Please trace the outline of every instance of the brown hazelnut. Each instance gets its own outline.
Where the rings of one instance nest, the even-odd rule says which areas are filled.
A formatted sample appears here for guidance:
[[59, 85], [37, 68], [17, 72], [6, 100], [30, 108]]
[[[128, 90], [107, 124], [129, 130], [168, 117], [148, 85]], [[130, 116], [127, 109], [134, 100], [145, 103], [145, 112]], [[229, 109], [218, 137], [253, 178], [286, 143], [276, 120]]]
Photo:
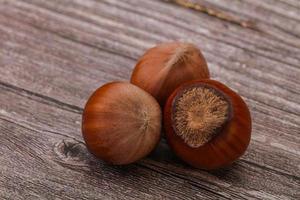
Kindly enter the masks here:
[[246, 104], [239, 95], [223, 84], [217, 81], [208, 79], [204, 80], [194, 81], [184, 84], [175, 90], [169, 98], [165, 106], [164, 113], [164, 123], [167, 141], [176, 154], [183, 160], [194, 167], [204, 169], [216, 169], [228, 165], [240, 157], [245, 151], [250, 141], [251, 131], [251, 118], [249, 110]]
[[82, 120], [82, 132], [88, 150], [97, 157], [107, 162], [119, 165], [132, 163], [144, 157], [152, 151], [159, 141], [161, 129], [161, 112], [160, 107], [156, 100], [149, 94], [136, 86], [129, 83], [121, 82], [113, 82], [104, 85], [95, 91], [89, 99], [84, 109]]
[[131, 78], [131, 82], [143, 89], [155, 97], [160, 104], [162, 106], [173, 91], [180, 85], [185, 82], [197, 79], [206, 79], [210, 77], [208, 68], [205, 60], [199, 49], [191, 43], [173, 42], [171, 43], [166, 43], [160, 44], [148, 50], [139, 60], [133, 71]]

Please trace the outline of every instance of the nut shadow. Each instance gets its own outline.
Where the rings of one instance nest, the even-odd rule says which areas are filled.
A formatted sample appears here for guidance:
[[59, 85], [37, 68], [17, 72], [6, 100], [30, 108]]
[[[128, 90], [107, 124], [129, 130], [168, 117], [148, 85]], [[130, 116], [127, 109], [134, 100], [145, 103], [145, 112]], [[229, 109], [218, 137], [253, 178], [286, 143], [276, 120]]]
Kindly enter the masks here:
[[[93, 173], [100, 178], [102, 178], [103, 174], [109, 174], [109, 176], [113, 176], [118, 179], [122, 182], [129, 178], [133, 180], [141, 181], [139, 180], [142, 179], [147, 178], [147, 181], [157, 181], [157, 177], [151, 176], [146, 172], [151, 168], [159, 166], [164, 174], [165, 172], [170, 170], [170, 175], [179, 173], [182, 176], [187, 177], [191, 176], [191, 180], [199, 177], [199, 182], [206, 177], [213, 177], [217, 178], [222, 181], [236, 184], [243, 181], [240, 176], [242, 169], [242, 167], [238, 160], [232, 164], [232, 165], [215, 170], [210, 171], [206, 170], [197, 169], [190, 166], [184, 162], [179, 158], [175, 155], [168, 145], [165, 139], [162, 139], [158, 145], [146, 158], [141, 160], [136, 163], [131, 164], [127, 165], [112, 165], [100, 160], [88, 151], [85, 146], [81, 148], [84, 152], [79, 154], [85, 154], [85, 161], [86, 165], [89, 169], [89, 173]], [[170, 168], [168, 167], [173, 166]]]

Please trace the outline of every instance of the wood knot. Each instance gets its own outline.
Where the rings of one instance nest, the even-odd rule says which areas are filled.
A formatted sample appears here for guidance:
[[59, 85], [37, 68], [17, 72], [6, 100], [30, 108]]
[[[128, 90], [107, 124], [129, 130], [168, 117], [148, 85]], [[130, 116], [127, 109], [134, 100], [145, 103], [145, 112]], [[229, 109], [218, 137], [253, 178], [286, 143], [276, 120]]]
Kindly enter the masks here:
[[84, 144], [83, 142], [77, 141], [73, 139], [64, 139], [56, 144], [54, 148], [54, 151], [61, 160], [70, 162], [74, 161], [78, 162], [79, 161], [85, 161], [88, 153]]

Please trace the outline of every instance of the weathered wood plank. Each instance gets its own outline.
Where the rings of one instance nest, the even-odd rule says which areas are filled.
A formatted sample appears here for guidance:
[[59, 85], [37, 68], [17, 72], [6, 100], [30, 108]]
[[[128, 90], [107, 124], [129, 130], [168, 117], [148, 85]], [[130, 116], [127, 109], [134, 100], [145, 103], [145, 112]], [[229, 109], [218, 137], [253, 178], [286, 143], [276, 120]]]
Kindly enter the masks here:
[[[263, 84], [264, 87], [258, 89], [263, 90], [261, 96], [273, 90], [269, 88], [274, 88], [277, 84], [280, 90], [281, 89], [280, 93], [282, 93], [284, 97], [289, 96], [295, 100], [291, 103], [300, 101], [297, 95], [289, 95], [287, 92], [291, 91], [291, 94], [295, 92], [299, 93], [297, 85], [298, 80], [296, 76], [297, 76], [299, 69], [293, 68], [289, 70], [285, 70], [278, 65], [283, 66], [281, 63], [272, 62], [268, 62], [262, 58], [261, 65], [268, 66], [264, 71], [261, 71], [262, 66], [257, 66], [253, 65], [258, 63], [256, 59], [252, 66], [253, 59], [249, 58], [249, 56], [241, 54], [241, 57], [243, 57], [243, 61], [239, 61], [231, 60], [232, 58], [230, 57], [225, 61], [226, 57], [222, 58], [222, 62], [226, 62], [224, 67], [231, 66], [235, 66], [229, 70], [234, 70], [239, 72], [241, 74], [245, 76], [241, 77], [237, 77], [241, 83], [244, 78], [247, 78], [250, 72], [254, 80], [251, 81], [251, 84], [255, 84], [252, 86], [258, 87]], [[273, 95], [268, 97], [260, 98], [266, 103], [269, 101], [274, 101]], [[214, 63], [221, 57], [214, 55], [212, 56], [207, 56], [209, 60], [211, 57]], [[267, 69], [272, 73], [278, 69], [283, 69], [272, 75], [269, 74], [265, 75], [262, 73], [267, 73]], [[132, 52], [130, 47], [123, 46], [124, 50], [122, 51], [130, 51]], [[212, 71], [214, 76], [214, 71], [218, 71], [220, 68], [214, 69], [212, 65]], [[289, 108], [288, 111], [293, 113], [295, 106], [293, 108]], [[280, 108], [287, 106], [285, 105], [281, 105], [277, 107]], [[266, 82], [270, 79], [274, 81], [271, 82]], [[84, 42], [91, 40], [90, 36], [86, 41]], [[233, 49], [223, 48], [232, 51]], [[269, 67], [275, 70], [270, 71]], [[93, 44], [92, 40], [89, 43], [89, 44]], [[225, 76], [230, 79], [233, 77]], [[295, 80], [295, 83], [289, 80]], [[278, 67], [274, 68], [277, 63]], [[121, 46], [118, 46], [119, 50], [120, 50]], [[231, 76], [231, 72], [227, 74]], [[55, 28], [63, 27], [58, 25], [59, 26]], [[254, 71], [253, 68], [258, 68]], [[264, 80], [261, 83], [260, 79]], [[287, 76], [283, 78], [284, 74]], [[104, 38], [107, 35], [103, 35]], [[139, 57], [136, 54], [135, 57]], [[73, 31], [72, 29], [68, 31]], [[215, 63], [218, 65], [220, 63]], [[72, 33], [75, 34], [76, 32]], [[268, 79], [264, 78], [267, 77]], [[98, 34], [101, 35], [101, 33]], [[288, 66], [285, 67], [288, 68]]]
[[[136, 4], [132, 4], [126, 5], [129, 3], [121, 3], [123, 4], [118, 3], [112, 4], [110, 0], [109, 3], [104, 1], [100, 4], [96, 2], [92, 1], [87, 1], [83, 4], [79, 2], [79, 5], [73, 1], [63, 1], [53, 2], [55, 1], [41, 3], [41, 1], [30, 1], [30, 2], [35, 4], [31, 4], [27, 4], [23, 2], [17, 4], [17, 6], [15, 2], [14, 6], [20, 7], [24, 12], [25, 10], [32, 11], [29, 9], [36, 9], [33, 13], [37, 13], [26, 18], [31, 17], [34, 19], [39, 20], [34, 18], [34, 15], [37, 16], [36, 14], [43, 14], [39, 12], [44, 11], [52, 16], [56, 13], [61, 13], [65, 15], [63, 20], [72, 20], [68, 16], [72, 17], [74, 23], [75, 18], [80, 20], [82, 24], [80, 25], [84, 26], [83, 22], [87, 21], [94, 25], [101, 23], [101, 17], [96, 15], [99, 15], [104, 17], [108, 15], [108, 16], [113, 17], [113, 15], [116, 15], [114, 19], [116, 19], [116, 17], [120, 17], [124, 18], [125, 17], [122, 13], [130, 8], [130, 6], [134, 6]], [[203, 34], [204, 30], [199, 29], [203, 26], [205, 28], [216, 30], [226, 35], [223, 35], [229, 37], [237, 31], [236, 36], [240, 38], [240, 39], [244, 39], [242, 34], [245, 34], [250, 37], [248, 41], [243, 41], [244, 45], [249, 43], [254, 36], [255, 41], [259, 39], [265, 42], [261, 43], [256, 42], [256, 46], [257, 45], [263, 44], [265, 48], [267, 48], [266, 44], [271, 45], [273, 44], [270, 42], [266, 43], [269, 39], [268, 35], [252, 34], [248, 32], [248, 30], [241, 29], [233, 26], [231, 31], [230, 35], [227, 34], [229, 29], [225, 28], [219, 29], [224, 25], [218, 21], [213, 21], [215, 22], [214, 26], [206, 27], [205, 23], [201, 24], [201, 26], [196, 28], [201, 30], [198, 34]], [[130, 16], [126, 16], [127, 20], [132, 20], [134, 13], [139, 13], [143, 12], [145, 16], [139, 16], [143, 18], [142, 19], [150, 15], [154, 20], [158, 16], [164, 21], [168, 20], [167, 22], [174, 20], [172, 17], [177, 13], [170, 12], [169, 6], [159, 6], [163, 8], [158, 7], [157, 1], [155, 5], [159, 8], [150, 5], [148, 9], [161, 9], [159, 13], [167, 13], [167, 16], [161, 15], [155, 12], [149, 11], [142, 7], [137, 7], [138, 9], [131, 13], [126, 13]], [[281, 57], [284, 53], [286, 51], [287, 56], [291, 56], [291, 47], [295, 52], [300, 50], [289, 45], [285, 45], [280, 42], [275, 42], [277, 48], [267, 50], [272, 51], [278, 51]], [[186, 10], [180, 10], [183, 15], [187, 18], [190, 18], [194, 20], [199, 19], [198, 13], [193, 13], [183, 12]], [[184, 19], [180, 19], [177, 23], [177, 19], [173, 24], [174, 25], [180, 26], [184, 25]], [[124, 34], [120, 35], [121, 39], [131, 39], [132, 40], [129, 36], [125, 37], [127, 33], [123, 32]], [[190, 24], [185, 24], [184, 28], [190, 30]], [[131, 27], [131, 29], [139, 30], [140, 33], [142, 29], [136, 29], [139, 27]], [[210, 18], [205, 19], [200, 18], [203, 22], [207, 22]], [[107, 23], [113, 24], [113, 20], [109, 21], [106, 20], [106, 24]], [[139, 23], [135, 23], [136, 26], [143, 26], [143, 24]], [[59, 17], [61, 21], [61, 15], [56, 14], [56, 17]], [[127, 32], [129, 33], [130, 27], [126, 26], [127, 28]], [[283, 49], [278, 47], [282, 45], [286, 47]], [[100, 30], [95, 27], [92, 28], [95, 30], [100, 31]], [[113, 12], [108, 12], [109, 8], [111, 8]], [[149, 20], [145, 20], [145, 24], [147, 25]], [[19, 16], [23, 12], [18, 11]], [[42, 6], [36, 8], [35, 3], [36, 5]], [[149, 31], [143, 33], [148, 33], [148, 37], [149, 35]], [[141, 12], [137, 12], [139, 8]], [[299, 56], [294, 52], [295, 56]], [[52, 10], [52, 12], [49, 13], [49, 10]], [[169, 14], [172, 16], [168, 18]], [[120, 7], [121, 5], [121, 9], [117, 9]], [[116, 21], [115, 24], [119, 24]], [[156, 35], [152, 33], [150, 35]], [[162, 34], [163, 37], [166, 34]], [[101, 30], [102, 32], [106, 30]], [[267, 51], [263, 53], [268, 53]], [[133, 15], [131, 18], [130, 15]], [[154, 25], [158, 26], [159, 24]], [[148, 4], [151, 2], [147, 2]], [[51, 28], [51, 26], [47, 28]], [[113, 35], [113, 31], [111, 34]], [[41, 8], [47, 8], [46, 9]], [[145, 43], [145, 41], [142, 42]], [[126, 19], [121, 19], [124, 20]], [[141, 37], [136, 37], [139, 38]], [[138, 40], [133, 40], [136, 41]], [[122, 41], [125, 42], [127, 41]]]
[[[177, 2], [192, 2], [196, 4], [209, 9], [217, 13], [221, 13], [228, 17], [226, 18], [234, 17], [237, 21], [242, 22], [250, 21], [254, 29], [260, 32], [267, 33], [269, 37], [289, 44], [294, 46], [299, 47], [298, 41], [300, 36], [300, 29], [298, 25], [300, 21], [299, 12], [299, 7], [282, 2], [275, 0], [267, 0], [263, 1], [255, 0], [238, 0], [232, 1], [228, 0], [218, 1], [194, 0], [195, 1], [185, 0], [180, 0]], [[176, 0], [164, 0], [166, 1], [176, 3]], [[231, 20], [226, 20], [229, 22]], [[296, 44], [294, 43], [296, 39]]]
[[[125, 2], [113, 1], [104, 1], [104, 5], [113, 9], [122, 11], [120, 13], [113, 13], [121, 18], [125, 18], [122, 12], [126, 11], [133, 14], [141, 15], [142, 18], [152, 18], [154, 21], [167, 22], [171, 25], [183, 28], [189, 30], [193, 30], [201, 35], [209, 36], [216, 39], [217, 38], [232, 43], [233, 41], [230, 38], [240, 39], [234, 42], [237, 45], [241, 45], [241, 47], [249, 48], [249, 44], [260, 46], [261, 45], [268, 49], [271, 52], [278, 50], [281, 51], [282, 49], [267, 48], [274, 45], [277, 46], [286, 47], [284, 51], [289, 51], [289, 49], [298, 49], [290, 45], [285, 45], [283, 40], [279, 42], [268, 34], [258, 31], [254, 31], [233, 25], [225, 22], [216, 18], [214, 18], [198, 12], [186, 12], [191, 10], [179, 7], [175, 5], [161, 4], [160, 1], [148, 1], [141, 4], [133, 0], [129, 0]], [[92, 9], [92, 13], [98, 10], [100, 11], [102, 6]], [[292, 44], [299, 44], [299, 39], [295, 39]], [[100, 15], [105, 15], [105, 11], [104, 8]], [[141, 26], [141, 24], [136, 23], [135, 26]], [[263, 41], [263, 43], [258, 43], [257, 40]], [[127, 20], [132, 20], [130, 16]], [[260, 51], [263, 53], [269, 53], [267, 52]], [[111, 11], [108, 15], [112, 15]], [[218, 33], [215, 35], [211, 34], [213, 33]], [[255, 41], [254, 44], [250, 42]], [[244, 41], [241, 43], [238, 41]]]
[[[41, 90], [43, 95], [49, 95], [62, 101], [79, 106], [83, 105], [88, 95], [97, 87], [102, 83], [110, 79], [102, 79], [103, 70], [96, 74], [94, 69], [99, 68], [109, 71], [110, 66], [100, 66], [101, 65], [105, 65], [106, 63], [99, 64], [99, 67], [95, 65], [88, 74], [86, 66], [90, 64], [83, 59], [84, 62], [75, 65], [79, 71], [75, 71], [71, 79], [74, 84], [66, 89], [66, 80], [70, 80], [71, 66], [72, 60], [68, 62], [61, 60], [60, 55], [67, 55], [68, 59], [78, 58], [84, 54], [80, 53], [79, 55], [72, 53], [71, 55], [66, 52], [64, 47], [66, 42], [62, 44], [56, 43], [52, 46], [55, 49], [39, 49], [39, 45], [44, 39], [42, 38], [38, 41], [34, 41], [34, 43], [29, 43], [33, 38], [28, 38], [29, 32], [25, 34], [22, 34], [29, 40], [19, 39], [11, 34], [9, 36], [13, 38], [4, 38], [4, 40], [12, 41], [17, 40], [13, 48], [9, 52], [13, 59], [11, 60], [21, 60], [25, 63], [32, 60], [39, 61], [41, 57], [39, 51], [44, 51], [41, 63], [27, 64], [25, 65], [29, 67], [28, 73], [25, 77], [21, 77], [25, 74], [22, 70], [24, 63], [17, 64], [15, 61], [13, 66], [11, 66], [11, 61], [3, 63], [3, 80], [9, 81], [18, 81], [17, 85], [23, 85], [30, 90]], [[299, 121], [297, 117], [293, 117], [292, 113], [271, 109], [265, 109], [264, 106], [269, 106], [257, 101], [261, 99], [265, 100], [265, 94], [261, 98], [257, 98], [257, 90], [251, 90], [247, 87], [242, 85], [242, 79], [237, 79], [239, 89], [245, 89], [247, 93], [251, 92], [254, 97], [248, 100], [254, 104], [252, 109], [258, 112], [266, 112], [270, 115], [280, 115], [286, 117], [279, 125], [269, 128], [279, 134], [290, 134], [295, 135], [295, 137], [291, 137], [286, 145], [294, 147], [293, 151], [297, 152], [297, 137]], [[270, 125], [278, 124], [279, 119], [268, 117], [258, 117], [256, 121], [260, 121], [260, 127], [263, 127], [266, 121], [270, 121]], [[22, 46], [18, 48], [18, 43], [22, 43], [26, 42], [26, 47], [31, 47], [32, 50], [27, 48], [26, 52], [22, 51]], [[120, 76], [121, 79], [128, 78], [130, 70], [124, 69], [119, 70], [128, 76]], [[38, 77], [55, 77], [56, 81], [49, 79], [48, 82]], [[258, 137], [258, 140], [273, 135], [266, 131], [264, 137]], [[40, 65], [45, 65], [47, 70], [40, 72]], [[276, 141], [268, 141], [280, 147], [281, 142]], [[295, 122], [293, 126], [286, 126], [286, 122]], [[236, 73], [237, 77], [247, 78], [240, 73]], [[48, 56], [49, 52], [51, 54], [55, 53], [55, 55], [59, 59], [54, 59], [52, 55]], [[293, 105], [289, 111], [293, 109], [298, 109], [297, 104]], [[225, 76], [225, 78], [231, 81], [236, 79]], [[291, 94], [282, 93], [283, 99], [287, 95], [291, 96]], [[133, 66], [134, 61], [129, 61], [132, 65], [127, 67], [130, 69]], [[72, 47], [69, 49], [73, 50], [75, 45], [71, 41]], [[17, 77], [8, 75], [12, 73], [16, 73]], [[273, 91], [278, 95], [280, 95], [280, 91]], [[231, 72], [226, 74], [231, 75], [235, 73], [230, 71]], [[61, 50], [54, 47], [61, 46]], [[117, 80], [118, 76], [114, 77], [110, 77]], [[50, 59], [52, 63], [46, 63]], [[268, 87], [266, 91], [272, 91]], [[252, 84], [259, 84], [252, 81]], [[8, 21], [11, 26], [12, 21]], [[6, 45], [4, 49], [9, 49]], [[17, 50], [17, 54], [12, 54]], [[217, 69], [222, 72], [222, 68]], [[41, 88], [36, 88], [38, 84]], [[274, 97], [270, 94], [270, 99]], [[38, 31], [35, 35], [39, 36]], [[76, 62], [80, 62], [79, 58]]]
[[279, 0], [279, 1], [288, 5], [296, 8], [300, 8], [300, 2], [297, 0]]
[[[48, 63], [44, 63], [45, 67], [50, 67], [54, 72], [50, 72], [52, 77], [61, 78], [60, 82], [67, 78], [68, 74], [67, 72], [73, 68], [68, 65], [71, 65], [71, 61], [68, 59], [77, 58], [81, 55], [87, 59], [82, 59], [81, 64], [78, 59], [78, 64], [74, 64], [78, 68], [82, 68], [83, 71], [80, 72], [80, 76], [84, 76], [90, 82], [96, 80], [94, 87], [102, 83], [111, 79], [117, 79], [118, 77], [121, 79], [127, 78], [131, 70], [124, 70], [125, 76], [120, 76], [110, 77], [102, 80], [103, 71], [95, 72], [98, 74], [94, 74], [94, 69], [99, 69], [98, 64], [99, 66], [101, 62], [96, 63], [90, 62], [91, 57], [87, 57], [90, 55], [85, 55], [81, 53], [78, 55], [73, 52], [68, 52], [63, 49], [61, 50], [55, 48], [56, 43], [53, 40], [52, 43], [54, 43], [53, 50], [52, 47], [48, 49], [46, 51], [52, 55], [43, 54], [44, 59], [51, 59], [51, 62], [54, 62], [51, 68]], [[12, 58], [9, 60], [3, 59], [4, 63], [3, 68], [3, 76], [4, 80], [11, 81], [16, 77], [5, 76], [7, 75], [5, 74], [14, 73], [19, 76], [17, 79], [21, 84], [30, 86], [32, 84], [28, 84], [24, 81], [33, 80], [31, 79], [36, 78], [32, 81], [38, 84], [38, 82], [44, 82], [38, 78], [41, 76], [46, 76], [47, 71], [39, 72], [39, 65], [33, 65], [34, 69], [31, 71], [37, 71], [35, 76], [32, 75], [29, 69], [28, 75], [22, 70], [22, 62], [18, 66], [11, 66], [9, 62]], [[4, 35], [4, 40], [8, 40], [11, 39], [16, 40], [16, 44], [12, 44], [11, 40], [9, 45], [14, 45], [14, 50], [10, 50], [10, 55], [17, 60], [23, 60], [20, 58], [25, 56], [25, 63], [31, 55], [32, 58], [36, 58], [36, 60], [42, 56], [38, 52], [44, 50], [38, 47], [43, 47], [37, 44], [41, 44], [42, 40], [34, 41], [34, 43], [30, 43], [31, 38], [26, 38], [26, 46], [28, 47], [37, 48], [37, 50], [28, 50], [23, 53], [22, 46], [16, 46], [22, 41], [22, 37], [20, 38], [11, 35], [7, 39]], [[74, 80], [74, 84], [79, 84], [82, 86], [75, 86], [78, 87], [82, 87], [83, 93], [85, 90], [85, 85], [81, 85], [87, 81], [82, 81], [82, 84], [79, 80]], [[67, 96], [70, 98], [75, 98], [71, 96], [78, 96], [75, 92], [79, 92], [74, 87], [73, 93]], [[83, 104], [86, 99], [82, 99], [80, 94], [77, 100], [76, 98], [76, 102], [82, 101]], [[89, 62], [93, 69], [87, 70], [86, 66]], [[105, 71], [106, 65], [105, 61], [101, 63], [104, 67], [101, 68], [103, 70]], [[56, 82], [52, 83], [58, 87], [63, 87], [61, 82], [58, 86]], [[57, 97], [62, 97], [67, 95], [65, 94], [56, 94]], [[96, 55], [101, 61], [108, 58], [101, 58], [100, 55]], [[76, 45], [72, 45], [70, 49], [74, 50]], [[9, 49], [9, 46], [3, 46], [3, 49]], [[60, 55], [65, 57], [63, 59], [56, 57]], [[60, 73], [65, 67], [66, 73]], [[77, 79], [78, 74], [74, 74], [74, 78]], [[62, 43], [59, 45], [67, 45], [66, 43]], [[67, 91], [62, 91], [62, 93], [69, 92]], [[90, 73], [86, 74], [87, 71], [90, 71]], [[13, 64], [17, 65], [17, 61]], [[107, 66], [107, 67], [111, 68], [111, 65]], [[85, 92], [85, 96], [89, 95]], [[125, 63], [125, 60], [120, 61]], [[130, 62], [133, 66], [133, 61]], [[47, 91], [50, 90], [49, 88], [45, 90]], [[293, 118], [288, 119], [293, 121], [293, 119]], [[297, 122], [297, 117], [294, 121]], [[64, 60], [65, 58], [68, 62]], [[19, 75], [17, 74], [19, 70]], [[89, 92], [91, 92], [92, 88]]]
[[[33, 190], [35, 195], [39, 195], [39, 191], [50, 184], [68, 185], [69, 189], [68, 194], [61, 193], [72, 199], [76, 194], [86, 198], [99, 197], [102, 195], [89, 191], [99, 188], [101, 194], [107, 197], [118, 197], [122, 199], [131, 198], [130, 194], [124, 193], [127, 189], [118, 188], [121, 191], [101, 191], [112, 181], [113, 186], [121, 178], [125, 184], [138, 190], [136, 195], [141, 195], [140, 192], [145, 193], [150, 197], [155, 197], [154, 193], [146, 192], [135, 184], [132, 185], [132, 179], [138, 178], [131, 174], [135, 172], [137, 176], [145, 176], [149, 181], [140, 180], [145, 184], [159, 184], [160, 190], [149, 185], [150, 189], [157, 190], [161, 197], [171, 198], [172, 194], [180, 199], [189, 197], [177, 192], [179, 185], [183, 184], [185, 195], [189, 195], [198, 193], [205, 198], [255, 198], [278, 199], [290, 198], [297, 195], [300, 180], [299, 175], [278, 171], [269, 166], [262, 167], [247, 160], [262, 154], [271, 156], [267, 159], [289, 166], [299, 163], [299, 158], [291, 153], [279, 151], [275, 149], [266, 149], [257, 142], [252, 143], [248, 152], [244, 157], [229, 168], [210, 173], [190, 168], [177, 160], [163, 140], [159, 146], [153, 154], [149, 157], [127, 168], [110, 167], [90, 156], [83, 144], [80, 129], [81, 109], [71, 108], [36, 95], [24, 90], [3, 83], [0, 87], [0, 99], [2, 99], [0, 116], [2, 127], [1, 131], [3, 139], [1, 146], [8, 147], [0, 150], [5, 156], [0, 158], [4, 159], [2, 163], [7, 163], [4, 167], [19, 165], [26, 167], [36, 166], [25, 177], [18, 174], [11, 177], [6, 176], [12, 172], [6, 172], [4, 177], [7, 184], [11, 184], [12, 188], [20, 193], [19, 195], [32, 195], [27, 192], [17, 188], [23, 186], [17, 182], [13, 182], [14, 178], [26, 183], [32, 176], [38, 185], [29, 182], [29, 191]], [[78, 176], [77, 172], [80, 172], [80, 185], [70, 184], [71, 177]], [[151, 179], [142, 172], [137, 171], [150, 169]], [[49, 179], [41, 180], [35, 177], [44, 175], [48, 173]], [[49, 167], [41, 171], [42, 165], [41, 161]], [[159, 180], [164, 181], [168, 190], [164, 188], [164, 184], [155, 182]], [[53, 196], [58, 195], [58, 191], [54, 190]], [[99, 181], [104, 182], [101, 186], [97, 185]], [[27, 159], [28, 154], [34, 158]], [[79, 191], [82, 185], [86, 186]], [[173, 183], [172, 187], [166, 185]], [[14, 156], [17, 149], [18, 155]], [[160, 191], [164, 189], [166, 194]], [[143, 196], [135, 196], [139, 199]], [[132, 166], [135, 170], [130, 170]], [[90, 192], [91, 196], [86, 196]], [[31, 109], [27, 108], [29, 104]], [[63, 173], [67, 174], [61, 177]], [[23, 167], [18, 170], [22, 171]], [[126, 176], [122, 176], [126, 172]]]
[[0, 119], [0, 129], [2, 136], [0, 150], [6, 155], [0, 157], [1, 165], [1, 177], [0, 181], [1, 189], [0, 193], [6, 199], [36, 199], [103, 199], [161, 199], [165, 198], [172, 199], [197, 199], [197, 195], [205, 199], [214, 199], [223, 196], [195, 185], [187, 184], [185, 180], [174, 177], [170, 178], [162, 174], [137, 165], [132, 165], [124, 167], [117, 167], [109, 166], [95, 159], [88, 154], [85, 147], [82, 143], [72, 139], [69, 139], [56, 133], [51, 133], [44, 131], [38, 131], [29, 127], [18, 125], [8, 120]]
[[[280, 11], [288, 7], [297, 8], [296, 2], [290, 0], [285, 3], [277, 2], [272, 5], [264, 4], [260, 7], [255, 4], [259, 1], [242, 1], [250, 10], [235, 0], [231, 9], [221, 1], [215, 1], [208, 4], [226, 11], [235, 12], [236, 16], [255, 18], [261, 31], [249, 30], [204, 14], [159, 1], [120, 1], [110, 0], [96, 1], [90, 0], [38, 1], [34, 0], [18, 1], [0, 0], [0, 113], [1, 135], [4, 139], [0, 146], [1, 175], [0, 182], [0, 197], [12, 199], [25, 197], [32, 198], [45, 198], [53, 186], [57, 187], [49, 197], [54, 199], [63, 196], [67, 199], [78, 198], [119, 198], [123, 199], [146, 198], [211, 199], [242, 198], [249, 199], [293, 199], [300, 195], [300, 145], [300, 109], [299, 66], [300, 56], [298, 28], [292, 29], [290, 21], [298, 20], [293, 10], [289, 13], [279, 14]], [[110, 167], [90, 156], [82, 143], [80, 128], [82, 107], [92, 91], [107, 81], [128, 79], [137, 58], [148, 48], [156, 43], [170, 40], [183, 40], [193, 42], [200, 46], [208, 60], [213, 77], [224, 82], [239, 92], [246, 100], [250, 107], [254, 123], [252, 142], [246, 154], [230, 168], [210, 173], [190, 168], [179, 161], [170, 151], [164, 139], [152, 155], [136, 164], [128, 167]], [[275, 22], [269, 22], [261, 17], [270, 11]], [[268, 22], [277, 26], [267, 30]], [[21, 170], [33, 167], [26, 173], [21, 175]], [[254, 11], [260, 12], [256, 18]], [[280, 30], [287, 27], [288, 32]]]

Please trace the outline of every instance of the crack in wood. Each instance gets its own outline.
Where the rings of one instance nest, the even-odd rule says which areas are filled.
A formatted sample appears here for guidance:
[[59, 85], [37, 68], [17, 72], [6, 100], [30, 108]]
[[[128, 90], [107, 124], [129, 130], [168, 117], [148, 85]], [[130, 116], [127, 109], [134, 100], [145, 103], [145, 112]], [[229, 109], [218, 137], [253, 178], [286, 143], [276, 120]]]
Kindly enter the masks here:
[[[83, 109], [77, 106], [65, 103], [58, 100], [41, 94], [27, 90], [23, 88], [18, 87], [4, 82], [0, 81], [0, 86], [2, 86], [2, 88], [12, 92], [21, 96], [23, 96], [36, 101], [42, 103], [52, 106], [54, 105], [58, 108], [68, 111], [80, 114], [82, 113]], [[37, 99], [35, 98], [39, 98], [40, 100], [40, 101]]]
[[161, 174], [165, 176], [173, 177], [177, 179], [182, 180], [182, 179], [186, 181], [191, 185], [195, 186], [197, 188], [205, 190], [214, 194], [219, 197], [221, 197], [225, 199], [231, 199], [211, 189], [204, 185], [199, 185], [201, 184], [197, 183], [196, 182], [182, 176], [177, 175], [173, 173], [170, 173], [162, 171], [157, 170], [152, 168], [152, 167], [145, 165], [147, 164], [140, 163], [135, 164], [139, 166], [155, 172]]

